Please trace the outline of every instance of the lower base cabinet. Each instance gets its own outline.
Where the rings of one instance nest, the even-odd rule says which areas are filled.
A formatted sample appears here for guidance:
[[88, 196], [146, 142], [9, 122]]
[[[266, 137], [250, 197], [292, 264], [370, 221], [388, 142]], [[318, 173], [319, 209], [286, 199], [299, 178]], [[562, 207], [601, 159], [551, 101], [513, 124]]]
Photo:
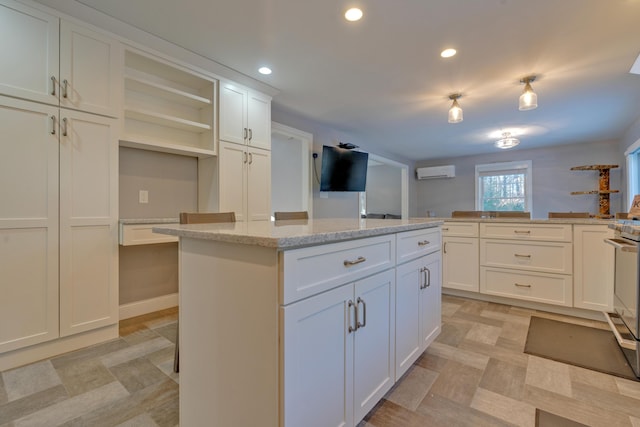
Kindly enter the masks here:
[[383, 272], [282, 308], [284, 331], [283, 374], [284, 378], [284, 425], [320, 427], [354, 425], [366, 415], [394, 384], [394, 342], [395, 328], [394, 269]]

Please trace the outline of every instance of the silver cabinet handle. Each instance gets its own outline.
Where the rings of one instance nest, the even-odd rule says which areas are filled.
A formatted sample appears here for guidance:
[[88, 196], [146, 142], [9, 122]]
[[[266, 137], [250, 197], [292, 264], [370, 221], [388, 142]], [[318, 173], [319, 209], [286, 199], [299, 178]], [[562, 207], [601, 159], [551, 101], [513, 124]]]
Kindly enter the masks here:
[[252, 129], [248, 129], [249, 133], [249, 141], [252, 141]]
[[345, 267], [348, 267], [362, 263], [366, 261], [366, 258], [361, 256], [360, 256], [355, 260], [344, 260], [343, 263]]
[[67, 128], [68, 126], [67, 122], [67, 118], [63, 118], [62, 121], [63, 126], [62, 131], [62, 136], [65, 136], [65, 138], [68, 134]]
[[55, 76], [51, 76], [52, 88], [51, 95], [56, 96], [56, 78]]
[[244, 139], [247, 140], [248, 136], [248, 130], [247, 128], [243, 128], [244, 130]]
[[529, 284], [525, 284], [515, 283], [513, 284], [517, 287], [527, 288], [531, 288], [531, 285]]
[[449, 231], [449, 228], [448, 227], [444, 227], [443, 226], [442, 231]]
[[362, 298], [358, 297], [356, 303], [356, 317], [357, 315], [357, 309], [359, 304], [362, 303], [363, 311], [363, 322], [361, 323], [359, 322], [357, 316], [356, 319], [357, 323], [356, 324], [356, 330], [358, 329], [366, 326], [366, 304], [364, 300]]
[[418, 241], [418, 246], [423, 247], [421, 246], [426, 246], [430, 244], [430, 241], [426, 240], [424, 240], [419, 242]]
[[518, 253], [514, 254], [515, 257], [522, 258], [531, 258], [531, 255], [525, 254], [516, 254]]
[[430, 269], [426, 267], [424, 267], [425, 273], [425, 289], [428, 287], [430, 287]]
[[52, 129], [50, 133], [52, 134], [50, 135], [55, 135], [56, 133], [56, 116], [51, 116], [52, 124]]
[[421, 267], [419, 270], [420, 276], [420, 280], [419, 289], [424, 289], [424, 284], [426, 277], [424, 274], [425, 267]]
[[443, 245], [443, 253], [446, 254], [447, 252], [446, 250], [447, 242], [444, 242]]
[[68, 81], [69, 80], [65, 79], [63, 81], [63, 90], [62, 94], [63, 98], [67, 98], [68, 96]]
[[249, 164], [252, 164], [253, 159], [252, 154], [253, 153], [249, 153]]
[[527, 235], [531, 234], [531, 231], [529, 230], [514, 230], [514, 233], [517, 234], [527, 234]]
[[[358, 313], [358, 309], [356, 304], [354, 304], [352, 300], [348, 300], [348, 318], [349, 316], [348, 325], [348, 332], [351, 333], [356, 331], [358, 327], [357, 325]], [[351, 324], [351, 307], [354, 307], [354, 311], [355, 315], [354, 317], [356, 326], [354, 328]]]
[[248, 156], [246, 152], [243, 152], [243, 163], [247, 164], [245, 163], [247, 163]]

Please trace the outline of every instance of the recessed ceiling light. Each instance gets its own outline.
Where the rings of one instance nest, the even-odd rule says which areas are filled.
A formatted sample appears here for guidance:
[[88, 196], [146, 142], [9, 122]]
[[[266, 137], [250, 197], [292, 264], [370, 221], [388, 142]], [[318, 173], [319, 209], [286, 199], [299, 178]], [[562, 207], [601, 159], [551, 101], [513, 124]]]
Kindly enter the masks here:
[[262, 74], [264, 75], [268, 75], [272, 73], [272, 70], [270, 68], [266, 67], [262, 66], [264, 67], [260, 67], [258, 71]]
[[446, 58], [452, 57], [453, 56], [457, 53], [456, 49], [450, 48], [446, 49], [441, 52], [441, 57]]
[[363, 13], [361, 9], [357, 8], [351, 8], [345, 12], [345, 18], [349, 21], [357, 21], [361, 19], [363, 15]]

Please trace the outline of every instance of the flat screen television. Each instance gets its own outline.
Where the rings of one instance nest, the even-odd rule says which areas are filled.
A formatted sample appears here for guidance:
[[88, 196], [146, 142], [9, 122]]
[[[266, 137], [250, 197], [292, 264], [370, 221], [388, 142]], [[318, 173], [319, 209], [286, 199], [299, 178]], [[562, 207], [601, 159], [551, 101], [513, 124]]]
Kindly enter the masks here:
[[361, 192], [365, 191], [368, 159], [368, 153], [339, 148], [340, 147], [323, 146], [321, 176], [320, 191]]

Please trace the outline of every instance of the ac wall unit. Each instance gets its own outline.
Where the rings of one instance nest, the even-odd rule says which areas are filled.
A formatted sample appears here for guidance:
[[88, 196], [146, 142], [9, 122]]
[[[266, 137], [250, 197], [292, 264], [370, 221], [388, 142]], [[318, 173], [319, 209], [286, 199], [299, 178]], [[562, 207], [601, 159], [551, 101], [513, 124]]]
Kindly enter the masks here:
[[416, 176], [418, 180], [441, 178], [451, 178], [455, 177], [455, 165], [445, 165], [441, 166], [416, 168]]

